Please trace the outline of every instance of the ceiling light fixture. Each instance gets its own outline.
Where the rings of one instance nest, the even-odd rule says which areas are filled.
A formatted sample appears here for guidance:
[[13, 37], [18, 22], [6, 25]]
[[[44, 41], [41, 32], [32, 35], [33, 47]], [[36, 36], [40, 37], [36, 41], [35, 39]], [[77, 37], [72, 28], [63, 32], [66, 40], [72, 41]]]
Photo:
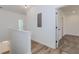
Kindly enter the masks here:
[[25, 5], [25, 8], [27, 8], [27, 5]]

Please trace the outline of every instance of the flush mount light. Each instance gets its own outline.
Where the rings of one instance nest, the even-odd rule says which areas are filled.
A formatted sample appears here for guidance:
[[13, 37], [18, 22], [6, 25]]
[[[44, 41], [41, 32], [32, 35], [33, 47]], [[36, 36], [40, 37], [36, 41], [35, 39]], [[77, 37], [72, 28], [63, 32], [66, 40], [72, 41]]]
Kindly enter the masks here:
[[25, 8], [27, 8], [27, 5], [25, 5]]
[[28, 5], [23, 6], [26, 8], [27, 8], [31, 7]]
[[74, 14], [77, 12], [74, 10], [71, 12]]

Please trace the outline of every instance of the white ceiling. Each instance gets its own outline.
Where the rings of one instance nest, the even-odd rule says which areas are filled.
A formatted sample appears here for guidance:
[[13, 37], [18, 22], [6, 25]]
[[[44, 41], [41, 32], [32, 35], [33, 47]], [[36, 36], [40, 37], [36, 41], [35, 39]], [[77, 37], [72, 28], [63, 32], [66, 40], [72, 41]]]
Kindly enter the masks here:
[[59, 9], [60, 10], [65, 14], [72, 14], [74, 10], [76, 13], [79, 13], [79, 5], [67, 5]]
[[13, 12], [21, 14], [25, 14], [24, 15], [26, 14], [26, 9], [24, 5], [0, 5], [0, 7], [3, 7], [1, 8], [0, 9], [2, 9]]

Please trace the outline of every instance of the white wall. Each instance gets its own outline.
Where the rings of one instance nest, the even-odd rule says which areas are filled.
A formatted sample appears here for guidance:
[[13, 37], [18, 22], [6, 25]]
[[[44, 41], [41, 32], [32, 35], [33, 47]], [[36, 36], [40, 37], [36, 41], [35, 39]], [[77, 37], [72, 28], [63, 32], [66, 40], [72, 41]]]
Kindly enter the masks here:
[[24, 19], [22, 20], [26, 19], [24, 17], [26, 16], [15, 13], [3, 10], [0, 9], [0, 41], [7, 40], [8, 38], [7, 33], [8, 35], [8, 28], [13, 28], [18, 29], [18, 20], [20, 19]]
[[10, 43], [11, 41], [10, 47], [11, 45], [11, 53], [14, 54], [27, 54], [31, 53], [31, 33], [28, 31], [21, 31], [13, 29], [11, 29], [11, 39]]
[[79, 14], [75, 13], [77, 14], [69, 14], [67, 15], [66, 13], [64, 20], [64, 34], [65, 34], [78, 35], [79, 37], [79, 25], [78, 27], [79, 23]]
[[[26, 30], [30, 30], [32, 33], [32, 40], [34, 40], [41, 43], [50, 47], [55, 48], [55, 10], [53, 6], [45, 5], [37, 5], [35, 6], [36, 5], [32, 6], [31, 7], [27, 12], [27, 15], [26, 19], [27, 17], [26, 23], [27, 21], [26, 26], [27, 24], [26, 28], [25, 26]], [[37, 25], [37, 13], [41, 13], [40, 12], [42, 13], [42, 28], [38, 28]]]

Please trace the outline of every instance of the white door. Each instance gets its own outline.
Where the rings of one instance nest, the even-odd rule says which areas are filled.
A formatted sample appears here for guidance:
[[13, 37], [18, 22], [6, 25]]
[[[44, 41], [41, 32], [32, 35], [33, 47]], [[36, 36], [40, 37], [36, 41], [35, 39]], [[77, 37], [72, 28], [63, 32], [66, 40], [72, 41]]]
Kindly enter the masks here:
[[58, 47], [59, 40], [62, 38], [63, 34], [63, 18], [61, 14], [59, 13], [61, 12], [56, 11], [56, 47]]

